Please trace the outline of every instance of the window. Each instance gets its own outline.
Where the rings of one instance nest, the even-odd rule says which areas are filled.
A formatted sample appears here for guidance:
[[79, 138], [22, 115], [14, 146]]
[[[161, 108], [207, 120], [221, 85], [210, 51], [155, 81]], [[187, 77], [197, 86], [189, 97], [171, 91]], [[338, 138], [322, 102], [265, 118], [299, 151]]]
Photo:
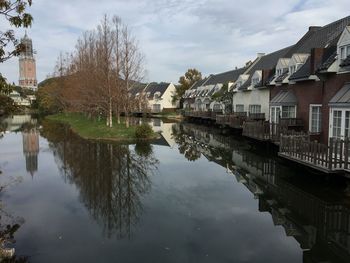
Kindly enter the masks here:
[[276, 75], [278, 76], [282, 75], [282, 70], [281, 69], [277, 69], [277, 71]]
[[249, 113], [261, 113], [261, 105], [249, 105]]
[[159, 104], [154, 104], [153, 107], [153, 111], [156, 112], [160, 112], [161, 110], [161, 105]]
[[259, 82], [259, 78], [253, 78], [252, 81], [251, 85], [252, 84], [254, 86], [258, 84]]
[[348, 46], [344, 46], [340, 47], [340, 59], [343, 60], [347, 58], [348, 55], [349, 57], [350, 53], [350, 45], [346, 45]]
[[242, 104], [237, 104], [236, 107], [236, 112], [244, 112], [244, 105]]
[[215, 112], [216, 111], [220, 111], [221, 109], [221, 104], [214, 104], [213, 108]]
[[318, 133], [321, 132], [321, 124], [322, 116], [321, 109], [322, 109], [321, 105], [310, 105], [310, 113], [309, 117], [310, 119], [309, 124], [309, 128], [310, 132], [314, 133]]
[[239, 80], [236, 85], [237, 89], [238, 87], [239, 89], [242, 84], [241, 80], [240, 82]]
[[282, 118], [295, 118], [296, 116], [296, 106], [282, 106]]
[[333, 132], [332, 130], [333, 137], [338, 138], [342, 137], [341, 136], [341, 131], [342, 115], [342, 111], [338, 110], [334, 110], [333, 113]]
[[291, 75], [295, 73], [296, 71], [296, 65], [294, 65], [290, 67], [290, 73]]

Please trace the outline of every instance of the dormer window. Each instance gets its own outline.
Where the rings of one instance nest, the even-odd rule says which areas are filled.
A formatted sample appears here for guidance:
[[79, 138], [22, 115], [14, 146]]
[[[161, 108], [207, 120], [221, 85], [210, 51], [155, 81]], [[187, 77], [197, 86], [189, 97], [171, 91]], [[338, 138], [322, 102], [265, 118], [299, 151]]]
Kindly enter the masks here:
[[259, 82], [259, 78], [253, 78], [252, 81], [251, 85], [252, 83], [252, 86], [256, 86]]
[[289, 70], [290, 71], [290, 75], [294, 74], [296, 71], [296, 65], [292, 65]]
[[283, 74], [285, 70], [286, 69], [279, 68], [281, 69], [277, 69], [276, 74], [277, 77], [282, 76], [280, 75], [284, 75]]
[[348, 46], [344, 46], [340, 47], [340, 59], [343, 60], [347, 58], [350, 54], [350, 45], [346, 45]]

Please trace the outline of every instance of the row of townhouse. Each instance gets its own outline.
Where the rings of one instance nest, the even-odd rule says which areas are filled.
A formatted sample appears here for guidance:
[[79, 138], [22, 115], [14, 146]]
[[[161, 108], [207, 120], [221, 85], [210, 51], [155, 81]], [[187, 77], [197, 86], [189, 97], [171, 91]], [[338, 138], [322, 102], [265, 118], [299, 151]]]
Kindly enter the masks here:
[[134, 97], [138, 103], [133, 111], [136, 113], [141, 113], [146, 110], [153, 113], [167, 112], [176, 110], [178, 106], [178, 102], [173, 102], [173, 96], [176, 91], [176, 86], [172, 83], [167, 83], [163, 82], [159, 83], [151, 82], [153, 83], [135, 85], [130, 91], [130, 96]]
[[[209, 111], [234, 114], [243, 113], [247, 116], [251, 114], [258, 114], [267, 122], [277, 124], [285, 119], [297, 119], [301, 130], [317, 135], [317, 139], [325, 143], [329, 137], [344, 138], [350, 136], [350, 83], [350, 32], [350, 16], [321, 27], [312, 26], [296, 44], [268, 54], [259, 53], [256, 59], [244, 67], [223, 73], [210, 76], [194, 84], [185, 94], [183, 108], [195, 111]], [[220, 91], [226, 83], [227, 92], [231, 97], [229, 104], [214, 99], [214, 95]]]
[[[286, 158], [326, 172], [350, 171], [350, 16], [321, 27], [313, 26], [295, 44], [269, 54], [258, 54], [255, 60], [242, 68], [211, 76], [195, 84], [184, 96], [185, 108], [200, 112], [185, 113], [190, 117], [210, 119], [219, 124], [241, 129], [244, 136], [259, 140], [268, 141], [279, 145], [279, 155]], [[222, 91], [222, 87], [226, 87], [226, 93], [231, 99], [217, 100], [215, 95]], [[224, 75], [226, 78], [217, 78]]]

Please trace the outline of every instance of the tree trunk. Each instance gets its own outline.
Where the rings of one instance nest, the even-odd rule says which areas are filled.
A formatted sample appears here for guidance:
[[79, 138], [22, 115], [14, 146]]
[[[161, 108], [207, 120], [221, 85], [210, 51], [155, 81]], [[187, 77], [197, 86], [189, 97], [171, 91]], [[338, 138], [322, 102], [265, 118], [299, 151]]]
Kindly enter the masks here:
[[112, 115], [113, 117], [112, 104], [112, 98], [110, 98], [109, 101], [109, 127], [112, 128], [113, 124]]

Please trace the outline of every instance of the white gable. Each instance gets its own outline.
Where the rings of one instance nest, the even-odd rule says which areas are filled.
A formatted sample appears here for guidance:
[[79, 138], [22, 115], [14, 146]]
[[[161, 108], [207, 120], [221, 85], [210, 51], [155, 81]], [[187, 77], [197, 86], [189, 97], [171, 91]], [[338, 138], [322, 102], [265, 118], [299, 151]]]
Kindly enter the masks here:
[[344, 30], [337, 44], [338, 48], [341, 46], [348, 45], [350, 44], [350, 26], [347, 26]]
[[276, 69], [283, 69], [288, 68], [289, 63], [290, 59], [288, 58], [280, 58], [278, 61], [277, 66], [276, 64]]

